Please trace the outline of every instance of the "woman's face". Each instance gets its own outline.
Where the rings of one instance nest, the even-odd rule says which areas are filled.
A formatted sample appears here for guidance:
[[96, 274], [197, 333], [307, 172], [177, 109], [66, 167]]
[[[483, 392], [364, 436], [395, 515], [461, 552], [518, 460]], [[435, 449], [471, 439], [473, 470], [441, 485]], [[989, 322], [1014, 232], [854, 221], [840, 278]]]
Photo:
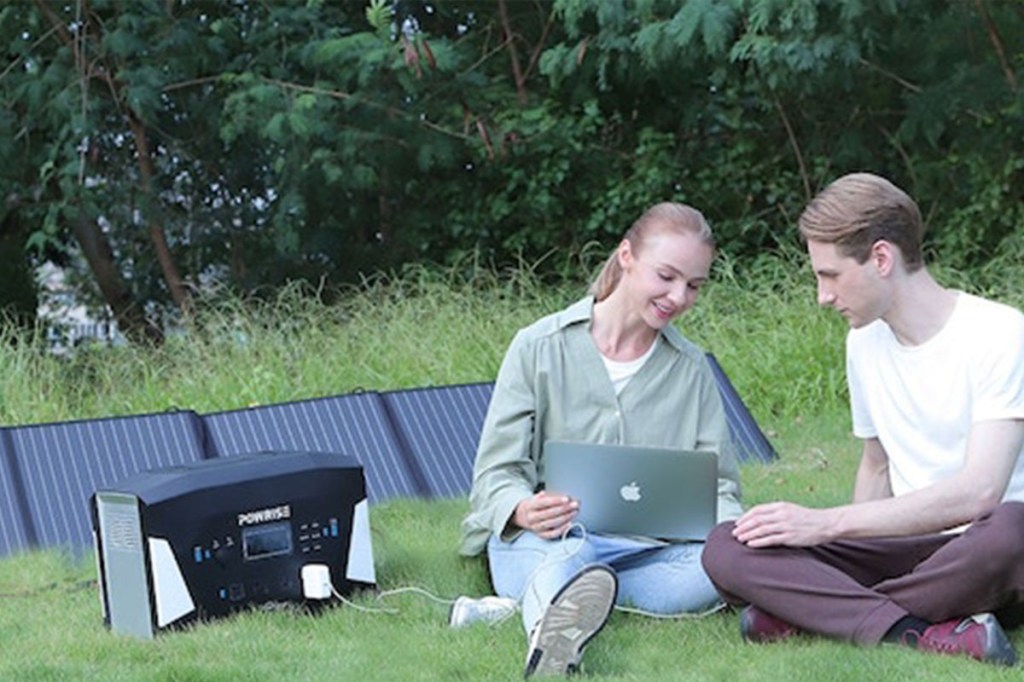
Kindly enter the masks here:
[[714, 250], [695, 234], [655, 228], [645, 239], [643, 245], [634, 252], [627, 241], [619, 248], [619, 256], [623, 271], [621, 285], [626, 287], [626, 293], [631, 306], [651, 328], [660, 329], [694, 305], [700, 289], [708, 278]]

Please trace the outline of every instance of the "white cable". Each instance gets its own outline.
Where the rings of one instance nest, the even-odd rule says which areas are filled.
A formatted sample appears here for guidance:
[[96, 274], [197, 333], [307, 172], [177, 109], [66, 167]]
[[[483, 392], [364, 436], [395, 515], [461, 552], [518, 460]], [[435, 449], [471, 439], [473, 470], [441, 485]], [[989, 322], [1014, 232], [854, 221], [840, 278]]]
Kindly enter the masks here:
[[[726, 604], [720, 603], [708, 609], [695, 613], [662, 614], [625, 606], [613, 606], [616, 611], [658, 619], [675, 620], [693, 620], [705, 618], [726, 608]], [[564, 558], [569, 559], [580, 553], [585, 545], [588, 532], [583, 524], [575, 522], [566, 527], [560, 538], [564, 551]], [[440, 604], [453, 605], [457, 600], [439, 596], [424, 588], [417, 586], [407, 586], [379, 592], [374, 599], [378, 602], [390, 597], [406, 593], [418, 594]], [[361, 606], [341, 595], [331, 582], [330, 589], [333, 595], [343, 603], [362, 612], [387, 614], [392, 615], [400, 613], [398, 609], [387, 607], [376, 608]], [[533, 570], [524, 584], [523, 591], [514, 599], [521, 604], [524, 592], [533, 581], [538, 572], [550, 565], [545, 561]], [[578, 528], [581, 534], [574, 548], [569, 549], [570, 534], [574, 528]]]
[[427, 589], [416, 586], [408, 586], [380, 592], [377, 596], [377, 600], [382, 600], [388, 597], [405, 593], [414, 593], [422, 595], [435, 602], [447, 605], [455, 604], [455, 599], [450, 599], [438, 596], [432, 593]]
[[[389, 597], [406, 593], [411, 593], [418, 594], [427, 598], [434, 602], [446, 605], [451, 605], [455, 603], [455, 599], [449, 599], [438, 596], [424, 588], [416, 586], [408, 586], [380, 592], [375, 596], [375, 601], [381, 601]], [[400, 610], [388, 607], [375, 608], [363, 606], [356, 604], [339, 593], [332, 583], [331, 590], [334, 596], [347, 605], [361, 611], [378, 613], [397, 614]]]
[[[719, 612], [728, 607], [723, 601], [703, 611], [694, 613], [686, 612], [671, 614], [658, 613], [632, 607], [617, 605], [613, 606], [616, 611], [658, 619], [675, 620], [695, 620], [704, 618]], [[574, 528], [579, 528], [581, 535], [579, 541], [574, 550], [565, 552], [565, 559], [571, 558], [581, 552], [586, 540], [588, 532], [585, 526], [578, 522], [572, 522], [562, 534], [560, 540], [564, 544], [570, 540], [569, 535]], [[521, 603], [525, 591], [533, 581], [539, 571], [547, 567], [548, 563], [542, 563], [532, 571], [524, 585], [523, 591], [515, 599]]]
[[[417, 586], [406, 586], [379, 592], [376, 596], [376, 601], [381, 601], [387, 598], [401, 594], [408, 593], [419, 594], [437, 603], [452, 606], [457, 600], [439, 596], [424, 588]], [[371, 608], [358, 605], [341, 595], [332, 584], [331, 590], [335, 597], [344, 603], [360, 611], [369, 612], [395, 614], [400, 612], [396, 609], [386, 608]], [[583, 535], [575, 549], [565, 554], [565, 558], [571, 558], [581, 551], [585, 541], [587, 531], [580, 523], [573, 523], [568, 526], [561, 536], [561, 540], [564, 544], [570, 539], [568, 535], [574, 527], [579, 527]], [[538, 571], [544, 568], [543, 564], [534, 570], [525, 584], [530, 584]], [[521, 596], [515, 601], [521, 601]]]
[[386, 608], [375, 608], [362, 606], [353, 602], [338, 592], [332, 584], [330, 589], [335, 597], [348, 606], [362, 612], [394, 615], [399, 613], [398, 609]]

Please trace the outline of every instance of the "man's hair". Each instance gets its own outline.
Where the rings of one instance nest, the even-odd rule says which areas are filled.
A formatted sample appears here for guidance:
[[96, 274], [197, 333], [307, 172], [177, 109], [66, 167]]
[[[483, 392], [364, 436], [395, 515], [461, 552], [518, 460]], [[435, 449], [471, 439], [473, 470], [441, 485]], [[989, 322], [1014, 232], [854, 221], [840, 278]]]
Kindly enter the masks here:
[[899, 248], [907, 271], [914, 272], [923, 266], [922, 243], [924, 228], [918, 206], [906, 193], [885, 178], [868, 173], [854, 173], [843, 176], [831, 183], [812, 200], [799, 218], [798, 227], [804, 240], [835, 244], [841, 255], [854, 258], [861, 265], [869, 258], [872, 246], [879, 240], [886, 240]]
[[[706, 245], [715, 250], [715, 240], [711, 229], [703, 215], [697, 210], [685, 204], [669, 202], [662, 202], [651, 207], [633, 223], [624, 236], [634, 253], [640, 253], [644, 247], [645, 241], [654, 234], [665, 232], [696, 235]], [[616, 248], [607, 259], [598, 275], [590, 286], [589, 291], [594, 296], [596, 301], [601, 301], [608, 297], [617, 286], [622, 277], [622, 270], [618, 260], [618, 248]]]

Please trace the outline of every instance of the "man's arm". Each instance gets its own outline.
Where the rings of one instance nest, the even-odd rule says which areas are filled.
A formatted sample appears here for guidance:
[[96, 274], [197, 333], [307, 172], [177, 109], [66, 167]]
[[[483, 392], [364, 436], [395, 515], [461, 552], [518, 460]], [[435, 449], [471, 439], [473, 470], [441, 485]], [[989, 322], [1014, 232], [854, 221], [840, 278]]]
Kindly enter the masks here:
[[863, 447], [862, 456], [856, 476], [852, 502], [857, 503], [892, 497], [891, 481], [889, 477], [888, 456], [877, 437], [863, 440]]
[[[848, 505], [823, 509], [811, 509], [784, 502], [776, 502], [754, 507], [738, 520], [734, 532], [736, 538], [752, 547], [765, 547], [778, 545], [807, 546], [842, 538], [900, 536], [937, 532], [967, 523], [993, 508], [1000, 502], [1008, 484], [1024, 439], [1024, 420], [995, 420], [974, 424], [968, 439], [964, 465], [957, 474], [927, 487], [898, 497], [868, 499]], [[870, 481], [878, 482], [867, 470], [862, 488], [859, 470], [856, 494], [868, 496], [872, 489]], [[873, 462], [875, 453], [866, 450], [861, 469]]]

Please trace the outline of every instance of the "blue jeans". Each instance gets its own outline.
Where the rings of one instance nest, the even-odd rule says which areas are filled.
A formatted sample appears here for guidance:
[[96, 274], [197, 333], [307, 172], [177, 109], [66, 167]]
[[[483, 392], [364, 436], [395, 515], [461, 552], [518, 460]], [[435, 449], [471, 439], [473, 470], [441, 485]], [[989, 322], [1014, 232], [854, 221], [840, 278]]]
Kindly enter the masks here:
[[605, 564], [616, 573], [619, 585], [616, 603], [653, 614], [672, 615], [704, 611], [721, 603], [718, 593], [701, 566], [700, 557], [704, 545], [700, 542], [666, 544], [632, 538], [585, 533], [574, 527], [564, 539], [545, 540], [530, 532], [525, 532], [511, 542], [504, 542], [492, 535], [488, 545], [488, 558], [492, 581], [497, 595], [520, 601], [524, 628], [531, 632], [556, 593], [583, 567], [594, 564]]

